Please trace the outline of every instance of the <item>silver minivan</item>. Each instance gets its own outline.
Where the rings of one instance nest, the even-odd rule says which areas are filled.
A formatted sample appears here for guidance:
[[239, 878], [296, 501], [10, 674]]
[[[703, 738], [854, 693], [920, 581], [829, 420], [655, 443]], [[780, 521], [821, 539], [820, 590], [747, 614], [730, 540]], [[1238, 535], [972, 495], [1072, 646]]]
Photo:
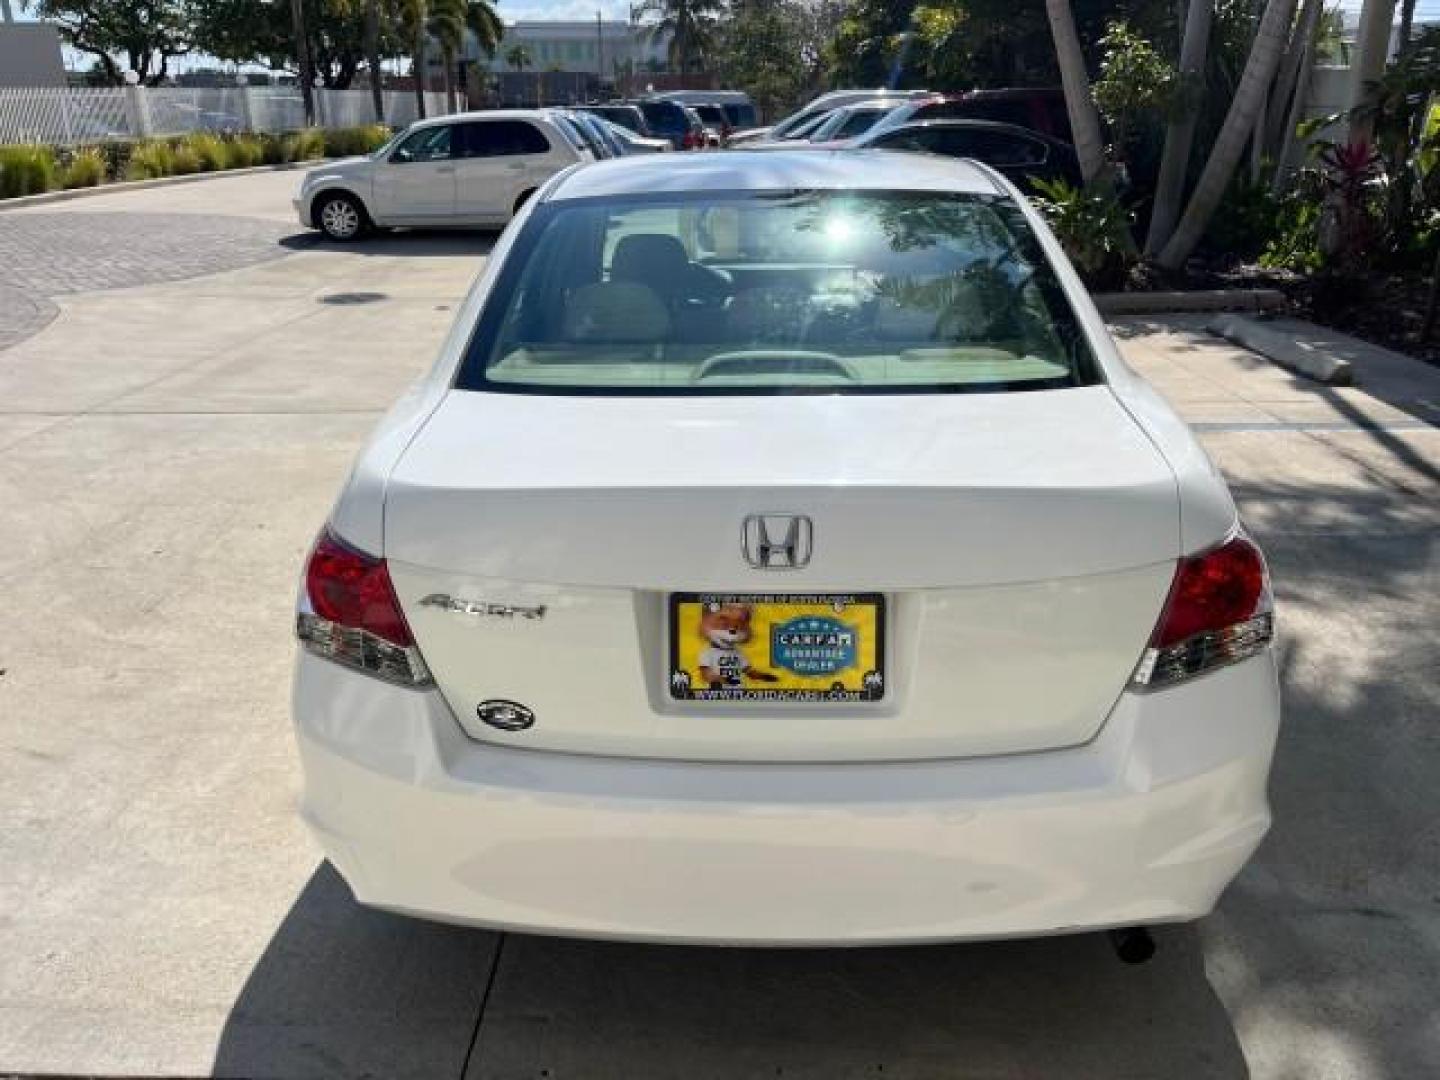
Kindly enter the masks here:
[[499, 110], [448, 115], [414, 123], [370, 155], [324, 163], [306, 174], [294, 204], [300, 223], [339, 241], [349, 241], [376, 227], [502, 227], [539, 186], [566, 166], [595, 159], [592, 151], [581, 143], [557, 115], [547, 110]]

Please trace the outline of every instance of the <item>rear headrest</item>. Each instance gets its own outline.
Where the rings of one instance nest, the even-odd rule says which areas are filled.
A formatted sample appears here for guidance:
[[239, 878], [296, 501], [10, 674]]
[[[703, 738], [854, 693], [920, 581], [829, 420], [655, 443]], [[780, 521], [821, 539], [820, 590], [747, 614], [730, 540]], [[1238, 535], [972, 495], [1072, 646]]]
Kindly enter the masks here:
[[610, 276], [612, 281], [631, 281], [652, 284], [673, 283], [673, 275], [687, 273], [691, 265], [683, 246], [676, 237], [666, 234], [633, 234], [622, 237], [618, 242], [612, 257]]
[[562, 335], [565, 340], [578, 343], [612, 344], [651, 344], [663, 341], [669, 336], [670, 320], [668, 309], [653, 289], [643, 284], [613, 281], [582, 286], [571, 294], [566, 305], [562, 325]]

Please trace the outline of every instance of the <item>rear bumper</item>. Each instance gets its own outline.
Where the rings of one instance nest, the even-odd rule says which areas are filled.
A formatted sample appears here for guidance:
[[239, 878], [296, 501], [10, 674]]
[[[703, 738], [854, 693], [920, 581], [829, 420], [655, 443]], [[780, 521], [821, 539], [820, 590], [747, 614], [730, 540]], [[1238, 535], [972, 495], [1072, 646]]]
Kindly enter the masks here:
[[308, 201], [297, 197], [292, 200], [292, 205], [294, 209], [299, 223], [302, 227], [309, 228], [314, 228], [309, 205]]
[[1265, 788], [1280, 713], [1274, 665], [1268, 654], [1161, 693], [1123, 695], [1096, 740], [1068, 751], [925, 763], [774, 765], [669, 762], [565, 755], [490, 747], [466, 739], [438, 693], [403, 690], [302, 653], [295, 684], [295, 718], [305, 777], [303, 815], [362, 903], [445, 921], [589, 937], [758, 944], [853, 944], [1041, 935], [1120, 925], [1188, 920], [1205, 915], [1257, 846], [1270, 823]]

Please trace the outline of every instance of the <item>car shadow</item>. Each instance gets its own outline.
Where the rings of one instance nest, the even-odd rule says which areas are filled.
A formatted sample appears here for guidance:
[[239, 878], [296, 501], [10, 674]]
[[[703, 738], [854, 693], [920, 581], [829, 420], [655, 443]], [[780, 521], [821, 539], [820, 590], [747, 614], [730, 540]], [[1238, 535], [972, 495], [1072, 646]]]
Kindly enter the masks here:
[[634, 1080], [681, 1077], [1004, 1076], [1235, 1078], [1249, 1075], [1228, 1016], [1206, 979], [1198, 930], [1192, 927], [1162, 928], [1156, 959], [1134, 968], [1118, 962], [1102, 934], [986, 944], [856, 949], [725, 949], [581, 941], [456, 929], [369, 911], [356, 905], [334, 870], [326, 863], [316, 870], [251, 973], [222, 1031], [214, 1062], [216, 1076], [572, 1076]]
[[356, 240], [345, 242], [332, 241], [319, 232], [312, 231], [298, 232], [278, 239], [279, 246], [294, 251], [322, 250], [369, 256], [414, 257], [489, 255], [501, 232], [497, 229], [473, 229], [417, 230], [395, 229], [371, 233]]

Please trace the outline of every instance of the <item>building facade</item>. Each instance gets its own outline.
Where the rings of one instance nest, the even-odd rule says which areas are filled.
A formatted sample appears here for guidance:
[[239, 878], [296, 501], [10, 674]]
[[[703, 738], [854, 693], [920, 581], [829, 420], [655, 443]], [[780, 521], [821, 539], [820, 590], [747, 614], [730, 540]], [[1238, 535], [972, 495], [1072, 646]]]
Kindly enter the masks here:
[[63, 87], [68, 84], [58, 32], [53, 25], [37, 22], [0, 23], [0, 86], [32, 88], [41, 87]]
[[517, 46], [523, 47], [529, 58], [527, 70], [539, 72], [559, 72], [594, 75], [603, 80], [611, 80], [626, 72], [664, 69], [667, 41], [662, 37], [651, 38], [649, 28], [614, 20], [578, 21], [520, 20], [506, 25], [504, 38], [492, 58], [481, 55], [472, 39], [468, 44], [466, 58], [493, 72], [515, 71], [505, 55]]

